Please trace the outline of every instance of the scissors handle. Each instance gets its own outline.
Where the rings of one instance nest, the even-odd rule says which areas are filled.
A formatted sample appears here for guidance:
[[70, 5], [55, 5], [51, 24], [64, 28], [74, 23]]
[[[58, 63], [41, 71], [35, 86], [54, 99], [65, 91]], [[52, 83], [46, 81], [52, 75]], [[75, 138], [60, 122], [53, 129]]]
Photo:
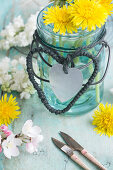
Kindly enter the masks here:
[[72, 160], [78, 164], [84, 169], [87, 170], [91, 170], [77, 157], [74, 153], [71, 157]]
[[96, 165], [102, 170], [106, 170], [106, 168], [94, 157], [89, 153], [88, 152], [88, 151], [84, 149], [80, 152], [92, 162]]

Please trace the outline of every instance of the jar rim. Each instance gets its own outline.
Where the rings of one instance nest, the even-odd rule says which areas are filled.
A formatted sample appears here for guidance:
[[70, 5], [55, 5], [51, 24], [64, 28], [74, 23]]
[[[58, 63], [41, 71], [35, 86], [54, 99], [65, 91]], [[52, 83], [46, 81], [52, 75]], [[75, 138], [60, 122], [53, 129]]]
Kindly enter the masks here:
[[[50, 34], [54, 36], [60, 38], [58, 37], [62, 37], [66, 38], [66, 37], [74, 39], [72, 38], [76, 39], [74, 38], [80, 38], [90, 36], [94, 36], [92, 35], [97, 34], [101, 31], [102, 27], [104, 30], [105, 26], [104, 24], [101, 28], [101, 29], [97, 27], [97, 29], [95, 30], [89, 31], [88, 32], [86, 28], [86, 30], [81, 30], [81, 28], [79, 33], [79, 29], [77, 33], [61, 35], [61, 34], [53, 32], [53, 30], [49, 31], [50, 29], [48, 28], [51, 28], [50, 25], [46, 25], [43, 23], [44, 28], [43, 26], [43, 32], [47, 33], [45, 34]], [[43, 10], [44, 12], [46, 8], [47, 10], [47, 7], [53, 6], [53, 3], [50, 3], [42, 9], [38, 14], [37, 19], [37, 28], [41, 30], [41, 26], [39, 22], [38, 18], [40, 18], [40, 17], [43, 12]], [[41, 19], [44, 21], [43, 16]]]

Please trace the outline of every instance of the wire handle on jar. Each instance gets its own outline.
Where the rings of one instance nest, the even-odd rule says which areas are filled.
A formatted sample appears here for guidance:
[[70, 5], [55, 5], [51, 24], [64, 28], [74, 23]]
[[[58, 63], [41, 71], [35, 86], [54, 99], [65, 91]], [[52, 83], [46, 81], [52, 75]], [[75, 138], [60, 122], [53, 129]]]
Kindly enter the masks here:
[[[101, 39], [102, 40], [97, 43], [100, 44], [101, 42], [102, 46], [97, 56], [95, 56], [91, 54], [87, 51], [82, 50], [81, 48], [72, 53], [67, 55], [67, 58], [63, 58], [57, 51], [50, 47], [48, 48], [41, 40], [36, 30], [34, 36], [34, 39], [31, 45], [31, 50], [28, 55], [27, 58], [27, 69], [30, 81], [31, 81], [34, 87], [37, 91], [38, 95], [42, 102], [48, 110], [52, 113], [59, 114], [64, 113], [70, 110], [70, 109], [75, 103], [85, 92], [89, 87], [90, 85], [94, 85], [102, 82], [104, 79], [106, 75], [108, 68], [110, 60], [110, 48], [108, 44], [104, 41]], [[94, 66], [94, 70], [90, 78], [89, 78], [87, 83], [83, 85], [82, 89], [76, 94], [70, 102], [64, 109], [60, 110], [58, 110], [54, 108], [51, 106], [50, 105], [43, 91], [40, 87], [38, 83], [36, 82], [35, 77], [41, 80], [49, 83], [49, 80], [44, 79], [36, 75], [33, 69], [32, 59], [34, 54], [37, 53], [38, 53], [42, 60], [50, 67], [52, 67], [43, 57], [41, 53], [43, 53], [43, 52], [49, 55], [59, 63], [63, 65], [63, 69], [66, 75], [67, 73], [68, 75], [68, 69], [69, 65], [75, 58], [85, 56], [91, 59], [91, 65], [93, 62]], [[103, 48], [104, 47], [108, 47], [109, 53], [107, 66], [104, 74], [102, 78], [102, 79], [95, 83], [93, 83], [94, 80], [98, 73], [99, 67], [99, 59], [98, 57]], [[34, 41], [36, 44], [36, 48], [33, 48]], [[88, 67], [90, 65], [84, 65], [84, 68]], [[43, 48], [39, 46], [39, 42], [43, 47]]]

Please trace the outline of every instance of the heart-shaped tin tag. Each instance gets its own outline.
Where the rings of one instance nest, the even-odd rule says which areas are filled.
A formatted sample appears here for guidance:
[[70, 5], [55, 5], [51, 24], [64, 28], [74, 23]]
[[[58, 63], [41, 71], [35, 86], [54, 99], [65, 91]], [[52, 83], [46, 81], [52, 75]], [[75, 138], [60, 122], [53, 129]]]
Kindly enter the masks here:
[[75, 96], [79, 91], [82, 87], [83, 81], [83, 77], [82, 73], [79, 69], [75, 68], [68, 68], [68, 74], [65, 74], [63, 70], [63, 65], [59, 64], [55, 64], [57, 65], [53, 65], [49, 73], [49, 78], [51, 87], [53, 91], [56, 96], [61, 102], [65, 102]]

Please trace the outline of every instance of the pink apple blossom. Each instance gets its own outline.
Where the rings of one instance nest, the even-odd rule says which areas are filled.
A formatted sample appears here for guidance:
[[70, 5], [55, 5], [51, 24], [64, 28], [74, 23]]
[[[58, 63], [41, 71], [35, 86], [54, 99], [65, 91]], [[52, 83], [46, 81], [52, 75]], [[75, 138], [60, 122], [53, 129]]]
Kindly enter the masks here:
[[42, 141], [43, 140], [43, 136], [41, 135], [37, 136], [39, 137], [31, 138], [31, 142], [26, 144], [26, 148], [27, 152], [31, 153], [36, 152], [37, 152], [38, 143]]
[[40, 135], [41, 131], [40, 127], [36, 126], [33, 126], [33, 124], [32, 120], [27, 120], [24, 125], [22, 129], [22, 133], [26, 136], [30, 137], [30, 139], [31, 137], [30, 142], [29, 141], [26, 145], [26, 150], [30, 153], [32, 153], [37, 151], [38, 143], [42, 141], [43, 137], [44, 136]]
[[7, 139], [2, 142], [2, 146], [4, 155], [8, 158], [11, 159], [11, 156], [15, 157], [19, 155], [19, 151], [17, 146], [20, 146], [22, 142], [20, 139], [16, 138], [15, 137], [12, 133], [11, 135], [7, 137]]
[[0, 128], [4, 131], [4, 130], [8, 130], [8, 127], [6, 125], [2, 125]]
[[38, 136], [39, 135], [41, 131], [40, 127], [36, 126], [33, 126], [33, 124], [32, 120], [27, 120], [24, 125], [22, 129], [22, 133], [25, 135], [29, 137], [34, 137], [34, 138]]
[[37, 152], [38, 144], [43, 140], [43, 136], [39, 133], [41, 133], [41, 131], [40, 127], [36, 126], [33, 126], [33, 124], [32, 120], [27, 120], [24, 125], [22, 129], [22, 132], [16, 135], [15, 136], [11, 130], [8, 130], [8, 127], [4, 125], [0, 126], [0, 133], [1, 131], [0, 138], [0, 154], [3, 150], [4, 155], [8, 158], [11, 159], [11, 157], [15, 157], [19, 155], [19, 151], [18, 146], [20, 146], [23, 142], [27, 143], [26, 146], [26, 150], [30, 153]]
[[12, 131], [8, 130], [4, 130], [4, 132], [6, 135], [6, 137], [10, 136], [12, 133]]

